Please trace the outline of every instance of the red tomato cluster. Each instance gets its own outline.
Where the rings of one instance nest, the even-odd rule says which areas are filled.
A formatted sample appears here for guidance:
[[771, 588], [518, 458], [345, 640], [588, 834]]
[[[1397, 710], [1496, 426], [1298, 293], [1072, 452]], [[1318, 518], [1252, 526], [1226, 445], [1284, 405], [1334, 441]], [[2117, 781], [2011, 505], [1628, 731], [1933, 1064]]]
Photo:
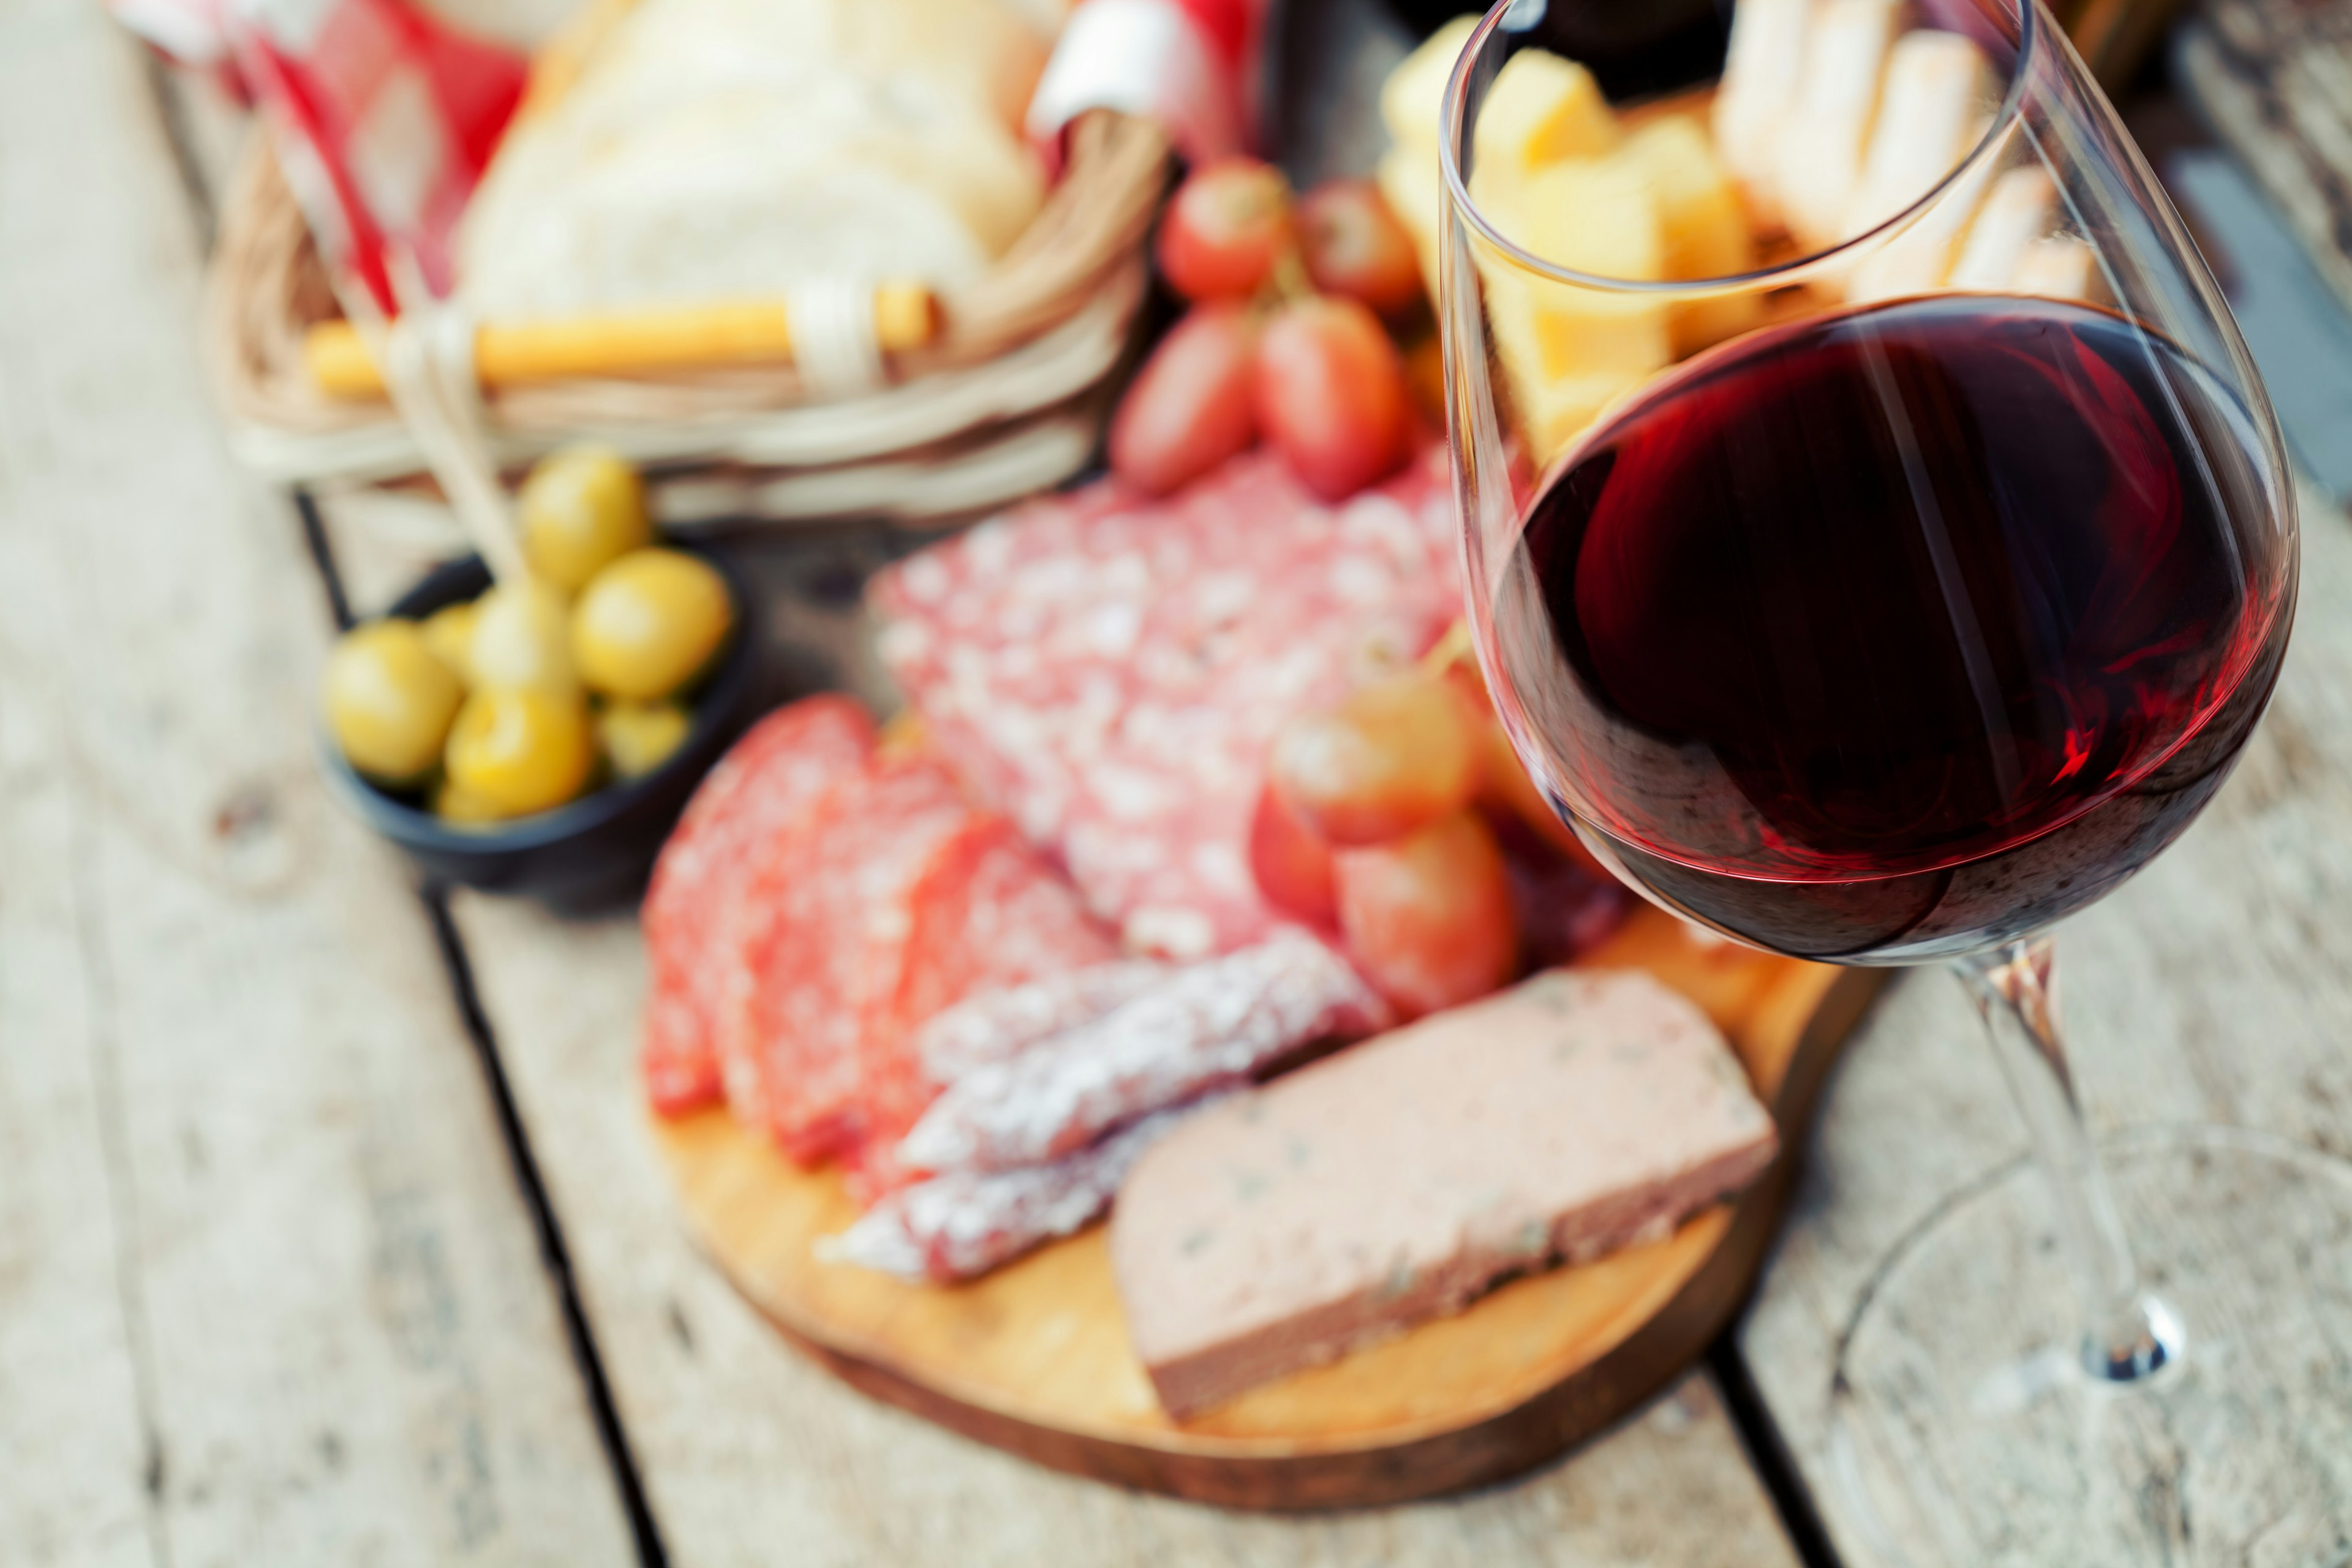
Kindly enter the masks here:
[[1157, 256], [1162, 275], [1193, 306], [1143, 365], [1113, 421], [1108, 443], [1111, 469], [1125, 481], [1153, 495], [1171, 492], [1264, 437], [1281, 450], [1307, 486], [1327, 499], [1340, 499], [1392, 471], [1411, 449], [1413, 416], [1404, 365], [1381, 321], [1416, 309], [1423, 291], [1411, 241], [1370, 182], [1327, 182], [1297, 205], [1280, 171], [1255, 159], [1235, 158], [1203, 165], [1179, 188], [1160, 228]]
[[1611, 929], [1622, 907], [1613, 885], [1546, 803], [1517, 760], [1473, 668], [1461, 665], [1398, 675], [1362, 688], [1335, 710], [1294, 718], [1276, 740], [1250, 841], [1254, 873], [1268, 900], [1298, 918], [1339, 931], [1357, 964], [1406, 1017], [1475, 1000], [1512, 979], [1525, 956], [1545, 963], [1563, 961]]

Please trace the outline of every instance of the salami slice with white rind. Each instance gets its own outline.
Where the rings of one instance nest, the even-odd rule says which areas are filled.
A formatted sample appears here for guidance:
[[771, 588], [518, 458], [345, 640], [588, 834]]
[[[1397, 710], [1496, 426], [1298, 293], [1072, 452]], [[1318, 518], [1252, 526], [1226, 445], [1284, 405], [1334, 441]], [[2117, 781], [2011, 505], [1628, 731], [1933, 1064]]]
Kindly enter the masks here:
[[1385, 1005], [1346, 960], [1316, 935], [1286, 927], [1260, 944], [1181, 968], [1122, 1005], [1003, 1061], [975, 1068], [948, 1086], [898, 1146], [898, 1160], [908, 1169], [932, 1173], [997, 1171], [1047, 1163], [1088, 1144], [1110, 1130], [1209, 1091], [1239, 1084], [1285, 1055], [1320, 1039], [1368, 1035], [1389, 1022]]
[[838, 1236], [820, 1244], [820, 1256], [914, 1281], [951, 1282], [986, 1272], [1050, 1239], [1074, 1233], [1104, 1211], [1137, 1159], [1196, 1108], [1189, 1106], [1151, 1116], [1049, 1164], [1003, 1172], [959, 1173], [936, 1177], [889, 1194]]

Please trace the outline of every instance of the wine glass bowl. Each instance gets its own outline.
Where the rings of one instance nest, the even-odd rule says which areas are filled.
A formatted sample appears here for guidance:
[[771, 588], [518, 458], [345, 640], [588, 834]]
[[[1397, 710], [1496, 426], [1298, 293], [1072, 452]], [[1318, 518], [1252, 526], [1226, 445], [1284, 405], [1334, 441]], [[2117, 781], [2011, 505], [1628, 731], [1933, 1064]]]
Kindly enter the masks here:
[[[2292, 494], [2269, 405], [2210, 279], [2106, 106], [2055, 32], [1997, 5], [1941, 12], [1982, 48], [1984, 129], [1905, 206], [1816, 251], [1780, 237], [1729, 278], [1612, 279], [1547, 262], [1480, 207], [1479, 110], [1507, 62], [1547, 36], [1493, 16], [1462, 58], [1447, 134], [1449, 398], [1468, 543], [1473, 624], [1507, 724], [1535, 775], [1603, 858], [1655, 900], [1729, 934], [1798, 956], [1895, 964], [1984, 949], [2039, 929], [2116, 886], [2178, 834], [2222, 779], [2267, 698], [2291, 623], [2296, 559]], [[1746, 326], [1655, 373], [1625, 374], [1581, 430], [1547, 428], [1523, 329], [1538, 300], [1570, 322], [1695, 314]], [[1958, 271], [1965, 223], [2005, 181], [2046, 186], [2048, 219], [2029, 243], [2077, 257], [2078, 300], [1936, 286], [1874, 299], [1873, 281]]]

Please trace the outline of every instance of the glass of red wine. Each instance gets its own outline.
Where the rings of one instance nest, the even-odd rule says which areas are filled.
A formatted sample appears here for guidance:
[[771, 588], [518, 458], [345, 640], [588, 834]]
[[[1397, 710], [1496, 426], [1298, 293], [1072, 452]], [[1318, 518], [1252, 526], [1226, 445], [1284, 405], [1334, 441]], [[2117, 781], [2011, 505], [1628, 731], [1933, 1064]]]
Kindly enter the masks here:
[[[1857, 1558], [1923, 1563], [2345, 1563], [2352, 1456], [2307, 1441], [2292, 1347], [2269, 1356], [2246, 1303], [2310, 1294], [2312, 1225], [2244, 1206], [2248, 1193], [2352, 1219], [2333, 1179], [2224, 1167], [2298, 1159], [2223, 1133], [2189, 1133], [2110, 1177], [2083, 1124], [2057, 1018], [2050, 926], [2114, 889], [2180, 834], [2224, 780], [2270, 698], [2293, 619], [2299, 557], [2293, 491], [2269, 402], [2213, 279], [2110, 106], [2036, 0], [1742, 0], [1738, 6], [1508, 1], [1485, 16], [1454, 67], [1441, 121], [1441, 324], [1472, 620], [1486, 675], [1521, 759], [1591, 849], [1648, 899], [1717, 932], [1782, 954], [1849, 965], [1951, 964], [1981, 1011], [2039, 1154], [2042, 1193], [1959, 1195], [1906, 1240], [1841, 1331], [1822, 1461], [1851, 1482], [1837, 1533]], [[1525, 83], [1529, 49], [1587, 60], [1621, 114], [1621, 141]], [[1698, 132], [1736, 190], [1748, 238], [1718, 244], [1725, 193], [1687, 153]], [[2235, 1517], [2187, 1521], [2200, 1486], [2237, 1499]], [[1885, 59], [1875, 112], [1847, 68]], [[1790, 39], [1835, 17], [1845, 42]]]

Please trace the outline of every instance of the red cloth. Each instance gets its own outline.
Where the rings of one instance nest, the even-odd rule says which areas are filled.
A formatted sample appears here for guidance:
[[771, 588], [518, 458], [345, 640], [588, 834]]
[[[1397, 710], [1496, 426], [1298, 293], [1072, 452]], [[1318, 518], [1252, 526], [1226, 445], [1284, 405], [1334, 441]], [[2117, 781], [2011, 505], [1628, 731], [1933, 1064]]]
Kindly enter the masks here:
[[487, 165], [527, 83], [528, 63], [516, 52], [457, 30], [406, 0], [272, 0], [225, 5], [218, 0], [111, 0], [123, 24], [186, 65], [216, 69], [233, 59], [238, 82], [268, 114], [285, 173], [323, 251], [361, 276], [388, 314], [394, 305], [385, 268], [386, 246], [396, 243], [413, 251], [430, 288], [445, 293], [452, 282], [450, 243], [456, 222]]

